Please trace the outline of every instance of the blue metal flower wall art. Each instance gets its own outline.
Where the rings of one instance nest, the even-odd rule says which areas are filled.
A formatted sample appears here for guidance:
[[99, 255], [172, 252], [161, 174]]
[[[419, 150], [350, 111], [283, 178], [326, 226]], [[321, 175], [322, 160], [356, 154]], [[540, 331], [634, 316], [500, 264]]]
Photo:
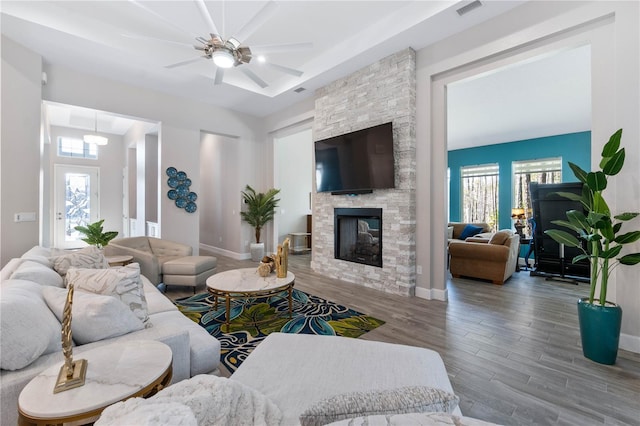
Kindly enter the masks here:
[[191, 213], [195, 212], [197, 210], [197, 206], [195, 202], [197, 199], [197, 194], [189, 190], [192, 182], [184, 171], [179, 171], [174, 167], [169, 167], [165, 170], [168, 177], [167, 183], [170, 188], [167, 195], [170, 200], [173, 200], [178, 208], [184, 208], [186, 212]]

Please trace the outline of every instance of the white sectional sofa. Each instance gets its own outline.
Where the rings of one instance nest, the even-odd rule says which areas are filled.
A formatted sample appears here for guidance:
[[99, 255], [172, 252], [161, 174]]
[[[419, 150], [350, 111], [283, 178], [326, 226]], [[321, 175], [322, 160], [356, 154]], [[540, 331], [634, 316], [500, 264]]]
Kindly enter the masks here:
[[[60, 337], [61, 324], [51, 312], [43, 296], [46, 286], [63, 286], [62, 281], [52, 267], [49, 258], [53, 254], [49, 249], [35, 247], [18, 259], [13, 259], [1, 270], [0, 305], [3, 361], [10, 349], [23, 346], [15, 342], [23, 338], [26, 343], [36, 341], [48, 327], [56, 330]], [[163, 342], [171, 348], [173, 355], [173, 383], [201, 374], [217, 374], [220, 354], [220, 342], [209, 334], [200, 326], [187, 318], [145, 277], [141, 275], [148, 314], [147, 327], [115, 337], [75, 346], [73, 350], [74, 357], [81, 358], [83, 352], [97, 347], [124, 340], [154, 340]], [[0, 369], [0, 425], [17, 425], [17, 403], [20, 392], [31, 379], [50, 366], [63, 361], [60, 345], [52, 341], [38, 358], [20, 369]], [[22, 333], [19, 338], [14, 337], [16, 332]], [[104, 318], [108, 325], [110, 319]], [[74, 312], [78, 307], [74, 303]]]

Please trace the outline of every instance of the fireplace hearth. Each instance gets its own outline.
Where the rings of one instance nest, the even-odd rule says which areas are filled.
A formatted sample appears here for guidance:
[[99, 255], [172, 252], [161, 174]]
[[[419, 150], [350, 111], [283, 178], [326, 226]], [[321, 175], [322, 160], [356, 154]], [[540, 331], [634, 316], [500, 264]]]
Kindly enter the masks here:
[[382, 267], [382, 209], [372, 208], [334, 208], [334, 223], [335, 259], [364, 264], [378, 267]]

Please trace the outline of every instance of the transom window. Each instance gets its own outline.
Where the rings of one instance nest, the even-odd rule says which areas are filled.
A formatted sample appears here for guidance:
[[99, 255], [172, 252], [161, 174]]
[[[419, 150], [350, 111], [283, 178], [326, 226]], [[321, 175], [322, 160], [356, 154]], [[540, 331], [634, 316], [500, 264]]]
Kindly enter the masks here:
[[499, 166], [497, 163], [471, 166], [465, 166], [461, 168], [462, 192], [462, 216], [464, 222], [484, 222], [488, 224], [491, 229], [495, 230], [498, 223], [498, 202], [499, 180]]
[[89, 144], [80, 139], [64, 137], [58, 137], [58, 144], [57, 155], [61, 157], [67, 157], [91, 159], [98, 159], [98, 150], [96, 144]]

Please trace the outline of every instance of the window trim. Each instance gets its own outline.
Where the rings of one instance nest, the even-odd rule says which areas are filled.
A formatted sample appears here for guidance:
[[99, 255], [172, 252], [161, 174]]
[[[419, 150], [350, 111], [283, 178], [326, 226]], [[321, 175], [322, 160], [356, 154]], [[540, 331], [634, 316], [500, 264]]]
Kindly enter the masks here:
[[[96, 145], [87, 143], [83, 140], [79, 138], [63, 136], [58, 136], [57, 140], [56, 149], [56, 153], [57, 157], [64, 158], [68, 158], [90, 160], [99, 160], [99, 151]], [[63, 151], [63, 143], [68, 141], [74, 143], [81, 142], [83, 145], [83, 155], [66, 150], [68, 151]]]

